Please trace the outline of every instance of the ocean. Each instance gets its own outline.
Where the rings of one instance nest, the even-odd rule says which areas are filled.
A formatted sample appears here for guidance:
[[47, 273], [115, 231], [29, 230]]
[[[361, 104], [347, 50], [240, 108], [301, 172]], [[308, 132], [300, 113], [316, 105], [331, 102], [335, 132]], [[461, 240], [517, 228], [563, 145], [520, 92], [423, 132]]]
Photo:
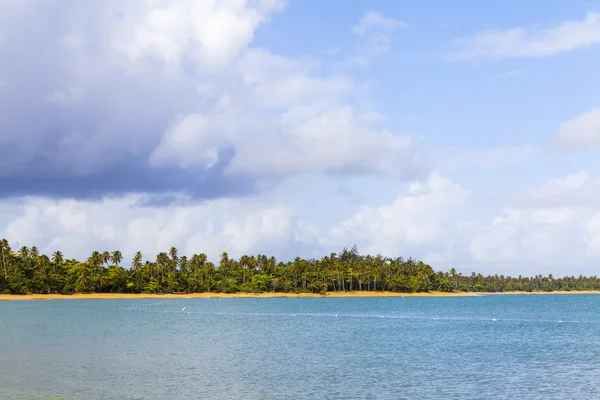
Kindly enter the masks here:
[[465, 297], [289, 298], [134, 299], [100, 300], [0, 301], [0, 400], [53, 399], [110, 400], [273, 399], [600, 399], [600, 295], [490, 295]]

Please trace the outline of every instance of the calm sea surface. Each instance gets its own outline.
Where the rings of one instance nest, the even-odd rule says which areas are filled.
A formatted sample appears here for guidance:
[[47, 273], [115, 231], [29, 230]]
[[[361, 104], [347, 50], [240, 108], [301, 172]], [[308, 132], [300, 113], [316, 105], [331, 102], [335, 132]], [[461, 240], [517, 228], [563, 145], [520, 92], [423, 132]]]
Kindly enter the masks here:
[[600, 295], [503, 295], [475, 297], [367, 298], [274, 298], [224, 299], [0, 301], [0, 400], [46, 399], [163, 399], [484, 399], [600, 399]]

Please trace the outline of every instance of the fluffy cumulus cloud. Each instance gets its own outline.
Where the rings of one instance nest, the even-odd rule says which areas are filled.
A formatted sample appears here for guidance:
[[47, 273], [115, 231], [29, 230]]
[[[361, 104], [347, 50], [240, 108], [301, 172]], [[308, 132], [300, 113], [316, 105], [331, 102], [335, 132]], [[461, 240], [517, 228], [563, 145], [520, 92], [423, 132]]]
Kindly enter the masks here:
[[458, 59], [489, 58], [491, 59], [533, 57], [542, 57], [586, 48], [600, 44], [600, 13], [589, 12], [582, 20], [569, 20], [554, 26], [538, 27], [516, 27], [503, 30], [499, 29], [481, 32], [471, 37], [461, 38], [454, 42], [462, 48], [454, 56]]
[[243, 198], [218, 199], [197, 203], [180, 196], [167, 207], [149, 205], [141, 194], [93, 201], [68, 199], [26, 198], [0, 203], [0, 221], [5, 220], [5, 226], [0, 232], [17, 246], [36, 244], [47, 253], [61, 248], [68, 256], [87, 257], [92, 249], [120, 249], [129, 258], [139, 249], [149, 258], [175, 244], [185, 254], [207, 252], [214, 261], [223, 250], [234, 256], [260, 251], [286, 258], [292, 258], [301, 252], [303, 256], [317, 257], [356, 243], [363, 252], [390, 254], [423, 253], [436, 247], [452, 235], [455, 211], [463, 204], [467, 195], [466, 191], [438, 174], [434, 174], [425, 182], [414, 182], [391, 203], [380, 207], [358, 206], [353, 216], [346, 220], [320, 227], [315, 226], [308, 216], [300, 217], [276, 189], [251, 199]]
[[377, 207], [366, 205], [360, 206], [352, 217], [337, 224], [329, 232], [328, 239], [336, 243], [352, 242], [358, 244], [366, 253], [375, 254], [396, 255], [417, 252], [423, 255], [436, 248], [445, 247], [450, 243], [457, 228], [456, 224], [459, 208], [463, 206], [468, 194], [466, 190], [438, 174], [433, 174], [424, 182], [415, 182], [409, 185], [408, 192], [400, 194], [393, 202]]
[[552, 141], [552, 147], [558, 151], [568, 151], [581, 150], [600, 147], [600, 108], [593, 108], [585, 112], [564, 122], [559, 128], [555, 134]]
[[[290, 257], [304, 248], [309, 256], [321, 247], [322, 232], [298, 218], [290, 200], [294, 195], [280, 196], [273, 187], [298, 175], [315, 174], [350, 177], [376, 174], [397, 179], [411, 179], [411, 137], [373, 126], [373, 112], [352, 103], [358, 85], [348, 76], [323, 73], [322, 59], [313, 58], [294, 59], [253, 45], [255, 32], [286, 8], [283, 0], [146, 0], [133, 3], [94, 0], [87, 2], [69, 1], [53, 4], [37, 1], [9, 1], [0, 5], [0, 31], [2, 38], [19, 37], [19, 41], [0, 40], [0, 57], [12, 62], [0, 65], [0, 132], [0, 234], [18, 245], [37, 245], [46, 252], [61, 248], [68, 256], [85, 257], [92, 249], [119, 248], [128, 256], [140, 249], [149, 256], [174, 244], [187, 253], [203, 251], [214, 256], [225, 250], [235, 255], [259, 251]], [[402, 25], [375, 12], [364, 17], [356, 33], [367, 37], [388, 33]]]
[[587, 172], [581, 171], [560, 179], [552, 180], [523, 194], [522, 198], [514, 206], [506, 208], [489, 223], [475, 232], [468, 248], [469, 253], [475, 263], [494, 265], [497, 271], [517, 273], [524, 271], [539, 273], [577, 274], [581, 273], [596, 274], [597, 264], [600, 260], [600, 205], [596, 200], [600, 195], [600, 179], [591, 177]]
[[407, 29], [409, 26], [406, 22], [387, 17], [378, 12], [370, 11], [364, 14], [358, 22], [352, 27], [352, 31], [358, 36], [361, 47], [360, 55], [356, 57], [354, 61], [359, 64], [363, 64], [367, 62], [369, 58], [377, 54], [390, 50], [392, 46], [392, 36], [393, 32], [399, 29]]
[[2, 117], [0, 121], [0, 183], [3, 195], [41, 195], [100, 198], [106, 194], [180, 192], [200, 199], [251, 193], [257, 180], [283, 177], [312, 169], [330, 171], [383, 171], [406, 153], [410, 146], [410, 138], [383, 130], [372, 129], [365, 112], [346, 101], [356, 85], [349, 77], [323, 74], [320, 59], [292, 59], [251, 45], [257, 30], [284, 9], [285, 2], [277, 0], [142, 1], [133, 3], [95, 0], [87, 2], [68, 1], [58, 4], [8, 1], [0, 6], [0, 32], [4, 38], [19, 37], [19, 41], [0, 40], [0, 57], [11, 62], [0, 65]]
[[172, 246], [177, 246], [186, 254], [208, 252], [214, 260], [223, 250], [237, 256], [253, 252], [258, 248], [263, 251], [279, 253], [281, 248], [296, 240], [294, 234], [301, 235], [304, 229], [295, 220], [293, 211], [285, 205], [235, 199], [224, 199], [212, 200], [199, 204], [182, 204], [177, 206], [159, 207], [146, 204], [141, 194], [117, 198], [107, 198], [96, 201], [66, 200], [54, 200], [35, 198], [23, 199], [18, 203], [4, 203], [0, 209], [0, 215], [12, 215], [2, 232], [16, 246], [37, 244], [45, 253], [60, 249], [68, 256], [86, 258], [93, 249], [119, 249], [129, 258], [138, 250], [151, 259], [160, 251], [165, 251]]
[[7, 200], [0, 203], [0, 236], [9, 238], [13, 246], [37, 244], [46, 253], [61, 248], [67, 256], [86, 258], [93, 249], [121, 249], [128, 259], [139, 249], [149, 258], [173, 245], [185, 254], [205, 252], [215, 261], [223, 250], [235, 256], [260, 252], [287, 259], [297, 256], [316, 257], [356, 244], [362, 253], [410, 256], [424, 259], [438, 269], [456, 268], [463, 273], [478, 271], [511, 275], [544, 273], [563, 274], [594, 274], [600, 258], [600, 207], [595, 200], [600, 197], [600, 180], [582, 171], [563, 178], [549, 181], [522, 194], [517, 202], [503, 209], [486, 223], [470, 220], [465, 212], [472, 204], [467, 190], [439, 174], [431, 174], [428, 179], [400, 185], [396, 197], [378, 206], [363, 203], [354, 206], [350, 217], [327, 223], [316, 223], [307, 215], [299, 215], [289, 200], [293, 193], [284, 196], [280, 190], [268, 190], [253, 198], [222, 198], [198, 203], [177, 195], [167, 207], [148, 204], [143, 195], [132, 195], [93, 201], [68, 199], [26, 198]]

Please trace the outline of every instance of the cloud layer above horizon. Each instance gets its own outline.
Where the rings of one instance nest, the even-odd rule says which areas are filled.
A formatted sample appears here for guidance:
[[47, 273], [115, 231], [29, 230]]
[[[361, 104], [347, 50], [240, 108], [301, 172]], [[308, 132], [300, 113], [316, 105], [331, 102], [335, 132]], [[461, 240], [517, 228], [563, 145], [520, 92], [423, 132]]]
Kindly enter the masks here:
[[[548, 17], [548, 25], [512, 25], [509, 16], [500, 14], [493, 30], [478, 25], [475, 13], [463, 25], [447, 20], [445, 29], [419, 18], [419, 10], [390, 5], [389, 9], [367, 10], [336, 1], [324, 6], [321, 17], [307, 13], [311, 4], [278, 0], [202, 0], [50, 2], [9, 0], [0, 6], [0, 75], [0, 234], [16, 246], [36, 245], [45, 252], [60, 249], [69, 257], [85, 257], [97, 249], [120, 249], [127, 257], [140, 249], [148, 258], [173, 245], [186, 254], [206, 252], [213, 258], [224, 250], [233, 255], [267, 253], [281, 258], [318, 257], [357, 244], [361, 252], [421, 258], [437, 269], [510, 274], [591, 274], [600, 259], [600, 169], [595, 161], [600, 151], [599, 99], [592, 85], [574, 101], [550, 96], [542, 82], [555, 82], [555, 91], [565, 96], [583, 86], [582, 60], [594, 57], [600, 46], [600, 20], [595, 9], [581, 15], [566, 9], [564, 18]], [[524, 109], [535, 98], [538, 112]], [[312, 23], [318, 36], [303, 29]], [[575, 71], [572, 83], [564, 78]], [[327, 17], [338, 14], [335, 24]]]

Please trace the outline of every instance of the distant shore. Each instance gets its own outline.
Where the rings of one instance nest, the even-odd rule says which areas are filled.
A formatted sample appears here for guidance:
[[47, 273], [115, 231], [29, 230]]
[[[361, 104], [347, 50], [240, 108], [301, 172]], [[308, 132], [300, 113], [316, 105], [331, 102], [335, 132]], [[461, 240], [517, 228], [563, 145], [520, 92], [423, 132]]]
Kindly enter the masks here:
[[148, 298], [165, 299], [169, 298], [174, 299], [207, 298], [273, 298], [288, 297], [292, 298], [297, 297], [455, 297], [470, 296], [493, 295], [509, 295], [522, 294], [533, 295], [556, 294], [600, 294], [600, 291], [565, 291], [543, 292], [432, 292], [407, 293], [391, 292], [382, 292], [354, 291], [352, 292], [329, 292], [325, 295], [309, 293], [281, 293], [277, 292], [259, 293], [214, 293], [210, 292], [198, 293], [172, 294], [143, 294], [121, 293], [98, 293], [66, 295], [54, 294], [44, 294], [12, 295], [0, 294], [0, 300], [43, 300], [66, 299], [143, 299]]

